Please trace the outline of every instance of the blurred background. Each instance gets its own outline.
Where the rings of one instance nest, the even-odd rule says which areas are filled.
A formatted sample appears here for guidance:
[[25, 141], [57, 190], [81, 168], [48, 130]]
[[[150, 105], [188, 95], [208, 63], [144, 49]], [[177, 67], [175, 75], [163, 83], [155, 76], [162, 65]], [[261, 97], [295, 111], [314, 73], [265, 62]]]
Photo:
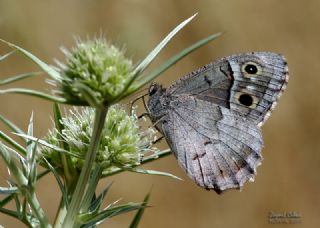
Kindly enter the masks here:
[[[119, 46], [126, 45], [127, 53], [136, 62], [143, 58], [164, 36], [180, 22], [197, 12], [198, 16], [178, 34], [151, 66], [155, 66], [194, 42], [211, 34], [221, 31], [225, 32], [223, 36], [188, 56], [162, 75], [157, 81], [167, 86], [183, 75], [215, 59], [240, 52], [255, 51], [269, 51], [283, 53], [288, 60], [290, 75], [289, 85], [272, 116], [263, 127], [265, 146], [263, 152], [264, 160], [254, 183], [247, 183], [242, 191], [231, 191], [221, 195], [198, 188], [182, 171], [173, 156], [148, 164], [146, 168], [170, 172], [185, 179], [180, 181], [165, 177], [151, 176], [126, 173], [114, 176], [103, 181], [102, 186], [114, 180], [109, 197], [108, 202], [121, 198], [123, 203], [131, 201], [141, 201], [152, 185], [151, 207], [146, 210], [140, 227], [280, 227], [268, 221], [269, 212], [279, 213], [294, 212], [301, 216], [300, 223], [291, 226], [296, 227], [320, 227], [320, 137], [320, 101], [319, 97], [320, 79], [320, 43], [320, 0], [301, 1], [297, 0], [270, 0], [266, 1], [246, 0], [239, 1], [201, 0], [196, 1], [170, 0], [153, 1], [147, 0], [97, 1], [53, 0], [42, 1], [0, 0], [0, 37], [26, 49], [52, 65], [54, 58], [64, 60], [64, 58], [58, 47], [64, 46], [70, 49], [74, 44], [74, 35], [84, 38], [103, 32], [107, 38]], [[52, 104], [35, 98], [18, 95], [0, 95], [1, 114], [11, 120], [23, 129], [27, 128], [28, 120], [33, 110], [35, 118], [35, 135], [42, 138], [51, 126]], [[52, 222], [58, 205], [60, 193], [53, 176], [38, 181], [38, 197]], [[35, 65], [18, 55], [14, 55], [0, 63], [0, 78], [38, 69]], [[50, 87], [44, 81], [43, 75], [13, 85], [15, 86], [48, 91]], [[127, 227], [135, 213], [128, 213], [105, 222], [99, 227]], [[7, 227], [21, 227], [22, 224], [6, 216], [0, 214], [0, 225]], [[5, 185], [6, 170], [0, 162], [0, 187]], [[9, 48], [0, 43], [0, 55], [9, 52]], [[0, 130], [10, 133], [4, 125], [0, 123]], [[164, 141], [159, 147], [167, 148]]]

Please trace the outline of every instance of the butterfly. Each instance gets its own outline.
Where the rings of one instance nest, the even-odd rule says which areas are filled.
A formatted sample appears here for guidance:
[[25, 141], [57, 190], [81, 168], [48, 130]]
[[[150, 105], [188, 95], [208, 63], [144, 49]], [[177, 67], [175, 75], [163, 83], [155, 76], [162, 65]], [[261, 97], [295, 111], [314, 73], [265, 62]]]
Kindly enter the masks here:
[[155, 83], [149, 87], [149, 98], [147, 106], [151, 120], [164, 137], [180, 165], [196, 184], [208, 190], [213, 190], [219, 193], [229, 189], [241, 189], [246, 181], [253, 181], [256, 174], [256, 168], [261, 164], [262, 158], [261, 151], [263, 147], [263, 141], [261, 131], [261, 127], [270, 115], [271, 111], [275, 108], [278, 99], [285, 89], [289, 79], [287, 63], [283, 55], [266, 52], [251, 52], [226, 57], [208, 64], [186, 75], [167, 88]]

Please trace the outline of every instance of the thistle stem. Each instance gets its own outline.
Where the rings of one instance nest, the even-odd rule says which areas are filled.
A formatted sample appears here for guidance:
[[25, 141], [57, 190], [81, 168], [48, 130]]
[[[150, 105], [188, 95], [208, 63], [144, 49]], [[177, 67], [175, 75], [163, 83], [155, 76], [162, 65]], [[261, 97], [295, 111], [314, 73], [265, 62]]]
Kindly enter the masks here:
[[36, 196], [34, 192], [28, 192], [27, 190], [25, 194], [24, 194], [27, 199], [28, 202], [33, 210], [34, 215], [35, 214], [39, 221], [40, 225], [41, 228], [50, 228], [52, 227], [49, 222], [45, 214], [45, 213], [41, 207], [39, 201], [38, 201]]
[[57, 213], [53, 227], [56, 228], [62, 228], [62, 224], [67, 213], [67, 209], [65, 204], [63, 198], [61, 198], [59, 206], [58, 213]]
[[100, 141], [102, 131], [107, 113], [108, 109], [106, 106], [102, 108], [96, 108], [93, 132], [89, 149], [86, 155], [84, 164], [78, 181], [73, 195], [65, 218], [62, 227], [66, 227], [70, 228], [79, 226], [77, 219], [77, 216], [80, 211], [82, 202], [83, 201], [83, 197], [87, 191], [96, 190], [88, 188], [88, 182], [96, 156]]

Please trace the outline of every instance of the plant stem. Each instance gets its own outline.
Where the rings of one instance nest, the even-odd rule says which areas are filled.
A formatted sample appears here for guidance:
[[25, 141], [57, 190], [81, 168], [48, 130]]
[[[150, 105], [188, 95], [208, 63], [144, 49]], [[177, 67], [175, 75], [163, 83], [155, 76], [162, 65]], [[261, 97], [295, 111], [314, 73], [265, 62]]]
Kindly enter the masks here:
[[55, 218], [53, 227], [56, 228], [62, 228], [62, 224], [67, 213], [67, 209], [63, 199], [63, 197], [61, 197], [61, 198], [58, 211], [56, 215], [56, 218]]
[[33, 212], [36, 216], [38, 219], [40, 223], [40, 227], [45, 228], [50, 228], [52, 227], [49, 222], [45, 214], [40, 205], [39, 201], [38, 201], [34, 192], [33, 190], [32, 192], [26, 191], [25, 193], [25, 197], [26, 197], [28, 202], [33, 210]]
[[87, 189], [88, 182], [96, 156], [97, 151], [99, 146], [101, 135], [104, 124], [108, 109], [108, 107], [99, 108], [96, 108], [94, 124], [93, 132], [89, 149], [86, 155], [84, 164], [78, 181], [76, 187], [75, 191], [73, 195], [65, 218], [62, 227], [67, 227], [69, 228], [76, 227], [79, 225], [77, 221], [77, 216], [80, 211], [83, 198], [85, 194], [86, 190], [90, 190], [94, 191], [96, 189]]

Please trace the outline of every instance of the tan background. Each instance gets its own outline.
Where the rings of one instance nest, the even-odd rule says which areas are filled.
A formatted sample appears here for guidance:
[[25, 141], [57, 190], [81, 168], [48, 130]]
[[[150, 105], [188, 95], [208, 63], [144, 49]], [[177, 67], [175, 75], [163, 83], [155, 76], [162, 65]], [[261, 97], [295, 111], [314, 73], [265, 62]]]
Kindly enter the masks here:
[[[132, 201], [140, 201], [153, 185], [151, 200], [152, 208], [147, 209], [140, 227], [279, 227], [283, 225], [268, 224], [268, 212], [297, 212], [302, 216], [300, 224], [285, 227], [320, 227], [320, 164], [320, 106], [319, 99], [320, 77], [320, 13], [320, 0], [303, 1], [299, 0], [233, 0], [225, 1], [213, 0], [185, 1], [179, 0], [171, 1], [167, 0], [77, 1], [47, 0], [21, 1], [0, 0], [0, 37], [23, 47], [50, 63], [56, 58], [63, 60], [59, 46], [71, 47], [74, 43], [73, 36], [78, 35], [83, 38], [103, 31], [109, 39], [120, 45], [126, 44], [129, 55], [137, 61], [144, 56], [175, 26], [184, 19], [199, 11], [197, 18], [181, 32], [163, 52], [153, 66], [160, 63], [183, 48], [208, 35], [220, 31], [226, 32], [222, 37], [188, 56], [159, 78], [159, 82], [168, 85], [184, 74], [217, 58], [236, 53], [248, 51], [270, 51], [283, 53], [287, 57], [291, 77], [288, 88], [270, 119], [263, 128], [265, 143], [263, 164], [258, 170], [258, 175], [255, 182], [246, 184], [242, 192], [232, 191], [222, 195], [200, 189], [188, 179], [178, 166], [173, 156], [148, 164], [148, 168], [171, 172], [185, 179], [183, 182], [163, 177], [129, 174], [125, 173], [111, 178], [103, 182], [115, 181], [108, 199], [110, 201], [123, 197], [123, 202]], [[34, 98], [17, 95], [1, 95], [0, 100], [1, 114], [11, 119], [21, 128], [25, 129], [32, 109], [35, 115], [35, 132], [38, 137], [43, 136], [51, 125], [51, 103]], [[51, 177], [39, 182], [38, 195], [45, 210], [52, 221], [59, 201], [59, 192], [55, 180]], [[16, 55], [6, 61], [0, 63], [0, 77], [38, 69], [20, 56]], [[107, 221], [99, 227], [127, 227], [134, 213], [130, 213]], [[48, 88], [42, 76], [20, 83], [15, 86], [39, 89]], [[21, 224], [6, 216], [0, 215], [0, 224], [6, 227], [16, 227]], [[2, 187], [7, 172], [2, 165], [0, 177]], [[0, 54], [4, 54], [10, 49], [0, 44]], [[1, 123], [1, 130], [8, 131]]]

